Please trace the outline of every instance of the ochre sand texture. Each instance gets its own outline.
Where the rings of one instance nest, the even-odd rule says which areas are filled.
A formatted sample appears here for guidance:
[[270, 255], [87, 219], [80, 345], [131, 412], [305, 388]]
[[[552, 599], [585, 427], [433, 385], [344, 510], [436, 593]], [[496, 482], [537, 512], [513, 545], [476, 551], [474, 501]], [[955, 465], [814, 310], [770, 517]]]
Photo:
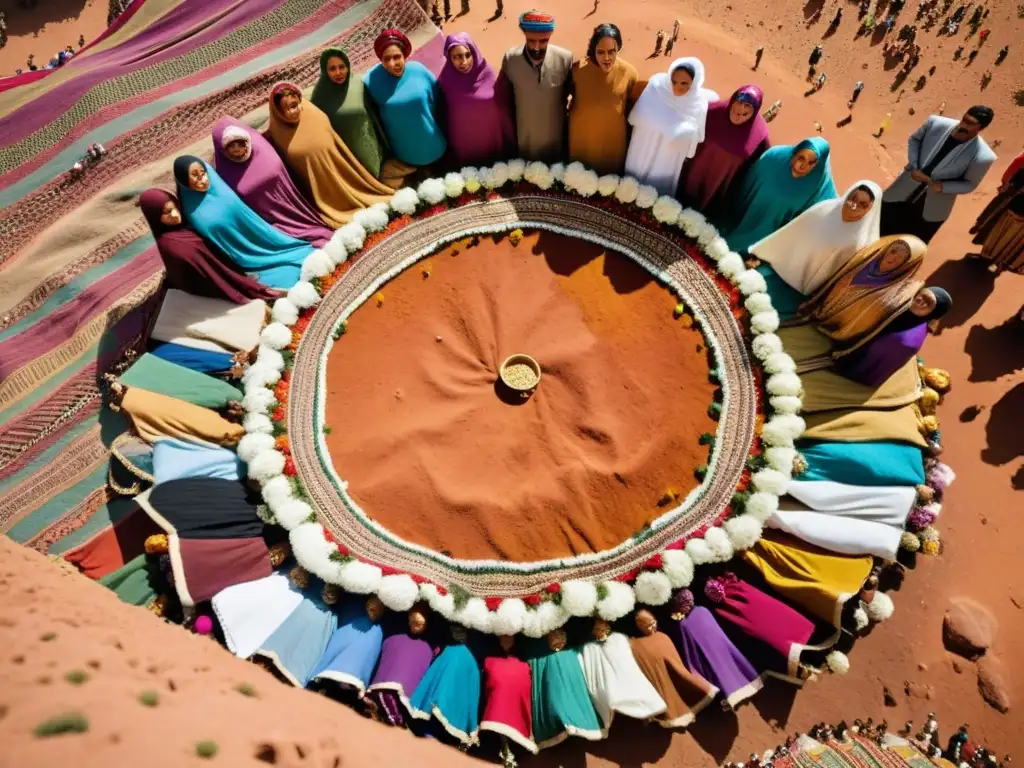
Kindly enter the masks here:
[[[460, 558], [526, 561], [599, 551], [618, 545], [668, 509], [658, 505], [668, 488], [683, 496], [697, 485], [694, 468], [707, 462], [708, 449], [697, 440], [717, 426], [707, 413], [716, 389], [709, 379], [708, 351], [702, 334], [672, 316], [677, 299], [645, 270], [626, 257], [579, 239], [547, 232], [528, 232], [517, 247], [505, 236], [461, 241], [408, 268], [356, 311], [328, 357], [326, 405], [327, 442], [333, 463], [357, 502], [374, 519], [402, 538]], [[499, 365], [515, 352], [532, 355], [543, 368], [537, 392], [525, 401], [506, 391], [499, 382]]]

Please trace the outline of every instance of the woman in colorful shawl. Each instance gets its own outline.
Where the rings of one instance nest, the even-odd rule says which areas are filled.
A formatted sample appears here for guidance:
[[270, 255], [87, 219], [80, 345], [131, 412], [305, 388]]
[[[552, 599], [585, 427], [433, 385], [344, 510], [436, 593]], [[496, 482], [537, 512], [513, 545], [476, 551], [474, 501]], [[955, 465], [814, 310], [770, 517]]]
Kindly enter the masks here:
[[443, 112], [440, 92], [437, 81], [431, 72], [419, 62], [407, 61], [412, 52], [411, 41], [398, 29], [387, 29], [380, 33], [374, 44], [374, 50], [380, 62], [365, 75], [364, 83], [383, 124], [391, 149], [400, 161], [416, 167], [430, 166], [440, 160], [447, 148], [445, 136], [438, 119]]
[[537, 754], [538, 748], [532, 736], [532, 682], [530, 665], [516, 656], [514, 652], [515, 636], [503, 635], [499, 637], [500, 654], [486, 656], [483, 667], [484, 707], [480, 728], [481, 732], [491, 732], [515, 743], [532, 754]]
[[149, 353], [145, 353], [116, 379], [126, 387], [135, 387], [182, 400], [206, 408], [217, 410], [242, 400], [243, 394], [241, 390], [219, 379], [171, 362]]
[[762, 263], [757, 269], [766, 279], [773, 306], [783, 320], [791, 318], [801, 303], [845, 264], [853, 254], [879, 239], [882, 189], [872, 181], [862, 180], [850, 187], [842, 198], [828, 199], [815, 204], [777, 230], [750, 246], [747, 252]]
[[237, 304], [244, 304], [253, 299], [272, 300], [280, 295], [278, 291], [269, 288], [244, 273], [238, 265], [211, 249], [201, 236], [184, 224], [181, 206], [177, 197], [161, 189], [149, 188], [139, 197], [139, 205], [152, 231], [160, 256], [165, 268], [167, 286], [189, 292], [195, 295], [226, 299]]
[[253, 658], [264, 661], [271, 670], [296, 687], [305, 687], [321, 659], [338, 624], [338, 616], [323, 600], [318, 589], [311, 588], [304, 594], [300, 603], [276, 629], [258, 646]]
[[833, 369], [844, 377], [871, 387], [880, 387], [919, 353], [930, 329], [948, 312], [952, 305], [951, 296], [943, 289], [935, 285], [919, 289], [907, 308], [880, 333], [858, 349], [838, 359]]
[[760, 675], [724, 632], [710, 611], [702, 606], [694, 607], [694, 596], [690, 590], [683, 589], [676, 593], [671, 620], [679, 624], [669, 628], [677, 631], [673, 633], [682, 659], [686, 668], [702, 677], [721, 691], [726, 706], [734, 708], [764, 687]]
[[254, 300], [240, 306], [224, 300], [199, 296], [175, 289], [169, 289], [164, 296], [151, 335], [153, 339], [214, 351], [241, 352], [249, 353], [257, 348], [267, 314], [267, 304], [262, 300]]
[[397, 616], [386, 623], [379, 664], [367, 691], [367, 699], [375, 704], [377, 716], [389, 725], [404, 726], [411, 711], [410, 698], [429, 667], [434, 656], [434, 648], [426, 636], [428, 627], [427, 610], [421, 606], [415, 606], [399, 624]]
[[970, 231], [974, 236], [973, 243], [982, 246], [982, 252], [976, 256], [990, 261], [989, 272], [996, 273], [1006, 270], [1020, 274], [1024, 273], [1024, 152], [1011, 163], [1003, 175], [997, 196], [985, 207]]
[[738, 220], [730, 222], [725, 214], [716, 222], [732, 250], [739, 253], [747, 251], [750, 246], [774, 232], [816, 203], [838, 196], [832, 177], [829, 160], [830, 148], [825, 138], [813, 137], [802, 141], [796, 145], [784, 145], [770, 148], [755, 162], [731, 196], [729, 210], [739, 212]]
[[600, 174], [622, 174], [626, 158], [628, 125], [627, 115], [635, 99], [638, 76], [635, 67], [618, 56], [623, 44], [619, 28], [613, 24], [599, 24], [594, 30], [588, 46], [586, 59], [574, 63], [571, 74], [572, 98], [569, 115], [569, 159], [578, 161]]
[[211, 477], [240, 482], [244, 472], [244, 464], [232, 450], [207, 444], [173, 438], [160, 438], [153, 443], [153, 472], [155, 485], [179, 478], [200, 477]]
[[212, 134], [214, 149], [214, 165], [221, 177], [251, 209], [281, 232], [326, 250], [334, 234], [297, 188], [281, 158], [263, 135], [232, 117], [224, 117], [215, 124]]
[[212, 410], [194, 405], [187, 402], [136, 387], [128, 387], [116, 382], [110, 385], [112, 409], [122, 411], [128, 418], [135, 431], [142, 439], [151, 444], [163, 437], [171, 437], [189, 441], [199, 440], [216, 445], [231, 446], [236, 444], [245, 432], [241, 425], [228, 421]]
[[671, 640], [666, 634], [658, 631], [658, 623], [653, 614], [646, 609], [639, 609], [634, 617], [639, 636], [630, 638], [630, 645], [637, 663], [666, 704], [666, 709], [657, 721], [664, 728], [682, 728], [693, 722], [697, 714], [712, 701], [719, 690], [707, 680], [686, 667]]
[[572, 735], [593, 741], [603, 738], [601, 726], [594, 708], [577, 654], [566, 648], [567, 636], [564, 630], [558, 628], [547, 635], [546, 641], [535, 641], [530, 644], [529, 657], [532, 679], [533, 734], [536, 742], [541, 749], [560, 743]]
[[430, 666], [413, 693], [410, 701], [414, 717], [423, 720], [436, 719], [446, 734], [463, 745], [470, 746], [476, 743], [478, 738], [481, 679], [480, 667], [473, 652], [466, 644], [467, 636], [465, 629], [457, 625], [451, 625], [452, 642], [444, 648]]
[[653, 718], [665, 712], [667, 705], [639, 667], [630, 647], [629, 638], [619, 632], [612, 632], [610, 623], [596, 617], [592, 630], [593, 640], [584, 644], [578, 651], [591, 700], [600, 719], [606, 736], [616, 713], [640, 720]]
[[848, 354], [874, 338], [911, 305], [921, 286], [920, 282], [913, 279], [923, 261], [928, 246], [912, 235], [884, 237], [857, 252], [842, 268], [831, 276], [799, 309], [797, 317], [784, 324], [790, 326], [812, 323], [817, 330], [832, 341], [832, 353], [798, 360], [798, 372], [802, 373], [831, 366], [836, 358]]
[[380, 623], [385, 608], [377, 597], [371, 596], [364, 601], [358, 597], [350, 597], [340, 612], [337, 626], [309, 682], [323, 688], [326, 681], [330, 681], [342, 687], [361, 694], [369, 683], [380, 655], [383, 638], [383, 630]]
[[515, 129], [508, 107], [508, 94], [500, 90], [503, 86], [496, 85], [496, 74], [467, 32], [448, 35], [444, 45], [445, 63], [437, 81], [443, 100], [451, 163], [456, 166], [481, 166], [507, 159], [516, 149]]
[[266, 222], [247, 206], [207, 163], [194, 156], [179, 156], [174, 163], [174, 172], [186, 221], [200, 235], [239, 266], [256, 276], [260, 282], [273, 288], [288, 289], [298, 282], [301, 266], [314, 249], [310, 244], [282, 233]]
[[649, 81], [629, 115], [628, 122], [633, 127], [625, 162], [625, 174], [637, 179], [640, 183], [654, 186], [660, 195], [675, 195], [684, 163], [695, 155], [698, 145], [705, 140], [706, 119], [709, 104], [718, 99], [717, 93], [702, 87], [705, 79], [705, 69], [701, 61], [693, 56], [674, 60], [667, 73], [655, 74]]
[[282, 625], [303, 600], [303, 593], [294, 586], [286, 575], [280, 572], [275, 572], [263, 578], [230, 586], [217, 593], [211, 600], [211, 606], [223, 634], [227, 648], [239, 658], [248, 659]]
[[770, 146], [768, 127], [760, 112], [764, 94], [757, 85], [746, 85], [735, 91], [728, 100], [717, 100], [709, 105], [705, 126], [706, 138], [698, 147], [693, 158], [684, 164], [677, 191], [677, 197], [683, 205], [697, 209], [710, 219], [716, 219], [726, 202], [732, 185], [738, 182], [749, 168]]
[[364, 167], [334, 131], [326, 114], [315, 105], [303, 99], [298, 86], [290, 83], [278, 83], [271, 91], [269, 102], [270, 119], [268, 136], [290, 167], [305, 183], [322, 218], [333, 227], [339, 227], [348, 222], [356, 211], [389, 200], [393, 190], [378, 180]]

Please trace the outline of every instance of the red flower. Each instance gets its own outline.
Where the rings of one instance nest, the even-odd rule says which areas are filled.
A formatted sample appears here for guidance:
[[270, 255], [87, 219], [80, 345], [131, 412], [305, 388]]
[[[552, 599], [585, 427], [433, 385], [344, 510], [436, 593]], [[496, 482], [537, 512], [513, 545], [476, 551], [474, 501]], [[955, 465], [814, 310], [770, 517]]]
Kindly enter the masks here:
[[390, 566], [384, 565], [379, 566], [381, 570], [382, 576], [394, 575], [400, 573], [396, 568]]
[[293, 458], [289, 456], [285, 460], [283, 473], [287, 476], [295, 476], [297, 473]]
[[542, 599], [539, 594], [532, 594], [524, 597], [523, 600], [527, 605], [534, 606], [538, 605]]
[[663, 559], [661, 554], [655, 554], [644, 564], [644, 568], [648, 570], [662, 570], [663, 566]]
[[272, 420], [277, 421], [283, 421], [286, 415], [283, 406], [279, 406], [272, 412]]
[[335, 545], [338, 552], [343, 556], [347, 556], [351, 553], [347, 546], [339, 542], [336, 542]]
[[556, 583], [552, 583], [547, 586], [544, 590], [549, 594], [555, 594], [560, 593], [561, 589], [560, 585]]
[[415, 584], [420, 585], [427, 583], [429, 583], [427, 579], [421, 576], [414, 574], [410, 575]]
[[446, 588], [440, 585], [437, 585], [436, 588], [439, 595], [444, 596], [448, 594], [448, 592]]
[[614, 580], [625, 583], [630, 583], [634, 581], [639, 572], [639, 569], [633, 569], [626, 572], [617, 576], [616, 576]]
[[326, 540], [331, 543], [337, 543], [336, 539], [329, 529], [324, 526], [323, 528], [323, 532]]
[[502, 598], [494, 597], [485, 597], [485, 603], [489, 611], [493, 612], [498, 610], [502, 602]]

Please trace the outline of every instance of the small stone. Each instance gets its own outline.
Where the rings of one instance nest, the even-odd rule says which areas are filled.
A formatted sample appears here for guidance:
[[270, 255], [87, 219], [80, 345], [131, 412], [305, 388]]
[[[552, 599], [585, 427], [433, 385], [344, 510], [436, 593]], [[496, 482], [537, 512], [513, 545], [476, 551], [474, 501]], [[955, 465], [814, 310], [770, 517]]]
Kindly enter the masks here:
[[943, 628], [943, 640], [947, 649], [969, 659], [977, 659], [992, 645], [998, 630], [998, 622], [991, 612], [984, 606], [970, 598], [954, 598], [944, 617]]
[[934, 695], [934, 690], [933, 686], [926, 684], [909, 681], [905, 683], [905, 694], [913, 698], [917, 698], [927, 700], [931, 700]]
[[987, 703], [1001, 713], [1006, 713], [1010, 707], [1009, 687], [1004, 666], [998, 659], [987, 656], [980, 660], [977, 666], [979, 692]]
[[959, 674], [963, 672], [964, 667], [963, 662], [956, 658], [952, 659], [952, 667], [955, 672]]
[[435, 341], [438, 343], [442, 342], [442, 338], [439, 334], [435, 337]]
[[893, 707], [897, 706], [897, 701], [890, 689], [887, 686], [883, 688], [884, 705], [888, 707]]
[[928, 670], [928, 666], [924, 663], [922, 662], [918, 664], [918, 669], [923, 672]]
[[983, 525], [987, 525], [988, 522], [987, 517], [982, 516], [980, 519], [980, 523]]

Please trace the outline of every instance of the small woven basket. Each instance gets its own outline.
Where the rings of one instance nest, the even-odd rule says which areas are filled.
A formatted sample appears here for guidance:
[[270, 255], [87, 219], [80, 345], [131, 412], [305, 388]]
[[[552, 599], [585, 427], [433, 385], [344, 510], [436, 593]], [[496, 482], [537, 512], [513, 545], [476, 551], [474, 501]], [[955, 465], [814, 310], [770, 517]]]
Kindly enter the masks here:
[[[504, 385], [524, 399], [531, 396], [539, 384], [541, 377], [541, 368], [535, 359], [525, 354], [513, 354], [504, 360], [499, 370], [500, 377]], [[525, 365], [535, 374], [531, 383], [525, 385], [522, 381], [509, 379], [509, 368], [518, 365]]]

